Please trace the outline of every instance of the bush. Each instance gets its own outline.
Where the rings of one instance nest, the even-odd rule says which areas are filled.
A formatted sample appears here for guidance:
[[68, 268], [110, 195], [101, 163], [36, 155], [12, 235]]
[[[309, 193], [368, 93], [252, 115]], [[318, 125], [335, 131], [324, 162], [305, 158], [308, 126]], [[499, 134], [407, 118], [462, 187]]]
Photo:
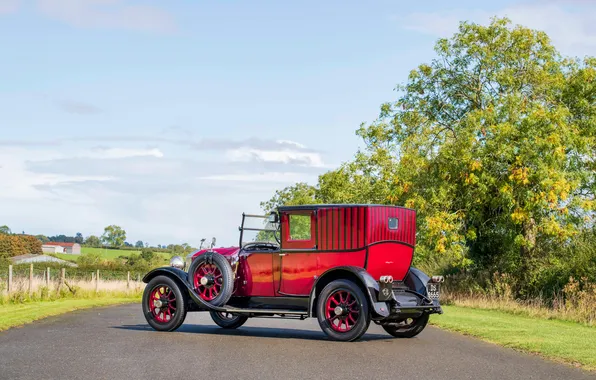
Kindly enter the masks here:
[[12, 235], [0, 234], [0, 252], [5, 253], [12, 257], [25, 254], [42, 254], [42, 245], [40, 241], [33, 236], [27, 235]]

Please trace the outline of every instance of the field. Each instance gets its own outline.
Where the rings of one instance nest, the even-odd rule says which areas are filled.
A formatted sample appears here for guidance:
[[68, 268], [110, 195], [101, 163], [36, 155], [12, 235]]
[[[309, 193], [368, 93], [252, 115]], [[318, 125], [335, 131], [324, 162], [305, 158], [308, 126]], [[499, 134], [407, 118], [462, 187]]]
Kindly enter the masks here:
[[596, 370], [596, 328], [573, 322], [563, 321], [554, 319], [550, 320], [522, 315], [516, 315], [502, 311], [491, 310], [454, 306], [444, 306], [444, 314], [431, 317], [431, 324], [435, 325], [444, 329], [458, 332], [477, 337], [483, 340], [522, 351], [533, 353], [558, 361], [569, 363], [588, 370]]
[[[139, 254], [142, 252], [139, 250], [109, 249], [103, 248], [81, 247], [81, 254], [100, 254], [103, 259], [112, 260], [117, 258], [120, 256], [129, 256], [132, 254]], [[55, 254], [55, 256], [61, 259], [71, 261], [75, 261], [80, 255], [64, 254]]]
[[[127, 257], [133, 254], [139, 254], [142, 252], [140, 250], [130, 249], [113, 249], [101, 248], [85, 247], [81, 247], [81, 254], [98, 254], [104, 259], [109, 260], [113, 260], [121, 256]], [[61, 259], [75, 262], [80, 255], [64, 254], [52, 254]], [[157, 252], [154, 254], [163, 256], [165, 258], [169, 259], [173, 254], [169, 253]]]

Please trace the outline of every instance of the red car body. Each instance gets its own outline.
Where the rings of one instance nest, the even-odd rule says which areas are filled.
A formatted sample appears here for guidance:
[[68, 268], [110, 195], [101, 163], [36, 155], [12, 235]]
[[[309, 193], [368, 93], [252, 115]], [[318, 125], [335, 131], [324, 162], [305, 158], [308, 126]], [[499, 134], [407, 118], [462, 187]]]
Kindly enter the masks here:
[[143, 305], [148, 322], [156, 329], [171, 331], [181, 324], [187, 311], [209, 311], [216, 324], [226, 328], [238, 328], [249, 318], [263, 316], [302, 319], [316, 316], [327, 335], [338, 340], [355, 340], [365, 332], [370, 321], [380, 324], [390, 335], [410, 337], [419, 333], [426, 325], [430, 314], [442, 312], [438, 299], [441, 276], [430, 277], [411, 266], [416, 244], [416, 211], [408, 208], [380, 205], [307, 205], [280, 207], [271, 215], [275, 225], [276, 245], [269, 242], [255, 242], [243, 243], [243, 232], [250, 230], [263, 230], [247, 228], [244, 222], [246, 217], [268, 217], [243, 214], [239, 246], [234, 247], [202, 249], [188, 256], [184, 265], [178, 257], [170, 267], [154, 269], [143, 278], [148, 285], [144, 295]]

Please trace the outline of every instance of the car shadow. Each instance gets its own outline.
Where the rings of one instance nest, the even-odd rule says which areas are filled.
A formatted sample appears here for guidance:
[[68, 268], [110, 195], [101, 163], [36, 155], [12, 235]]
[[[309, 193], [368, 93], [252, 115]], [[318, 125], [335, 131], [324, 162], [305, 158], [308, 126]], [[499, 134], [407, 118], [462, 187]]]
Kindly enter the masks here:
[[[304, 330], [298, 329], [259, 327], [243, 326], [237, 329], [231, 330], [221, 328], [217, 326], [210, 326], [190, 324], [184, 324], [174, 332], [179, 333], [202, 334], [213, 335], [240, 336], [246, 336], [264, 338], [277, 338], [306, 340], [333, 341], [321, 331]], [[133, 325], [112, 326], [112, 328], [118, 329], [138, 331], [145, 331], [159, 333], [146, 324], [137, 324]], [[383, 340], [390, 341], [395, 339], [388, 335], [365, 333], [357, 342], [376, 341]]]

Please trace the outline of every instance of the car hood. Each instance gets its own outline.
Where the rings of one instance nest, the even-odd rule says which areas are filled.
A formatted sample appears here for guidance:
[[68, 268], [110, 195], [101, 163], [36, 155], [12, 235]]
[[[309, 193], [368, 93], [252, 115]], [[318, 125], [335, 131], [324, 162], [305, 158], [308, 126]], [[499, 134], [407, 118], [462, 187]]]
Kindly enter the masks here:
[[206, 249], [200, 250], [195, 252], [192, 256], [194, 258], [209, 251], [213, 251], [218, 253], [226, 257], [228, 260], [233, 257], [236, 256], [239, 250], [239, 247], [219, 247], [221, 248]]

